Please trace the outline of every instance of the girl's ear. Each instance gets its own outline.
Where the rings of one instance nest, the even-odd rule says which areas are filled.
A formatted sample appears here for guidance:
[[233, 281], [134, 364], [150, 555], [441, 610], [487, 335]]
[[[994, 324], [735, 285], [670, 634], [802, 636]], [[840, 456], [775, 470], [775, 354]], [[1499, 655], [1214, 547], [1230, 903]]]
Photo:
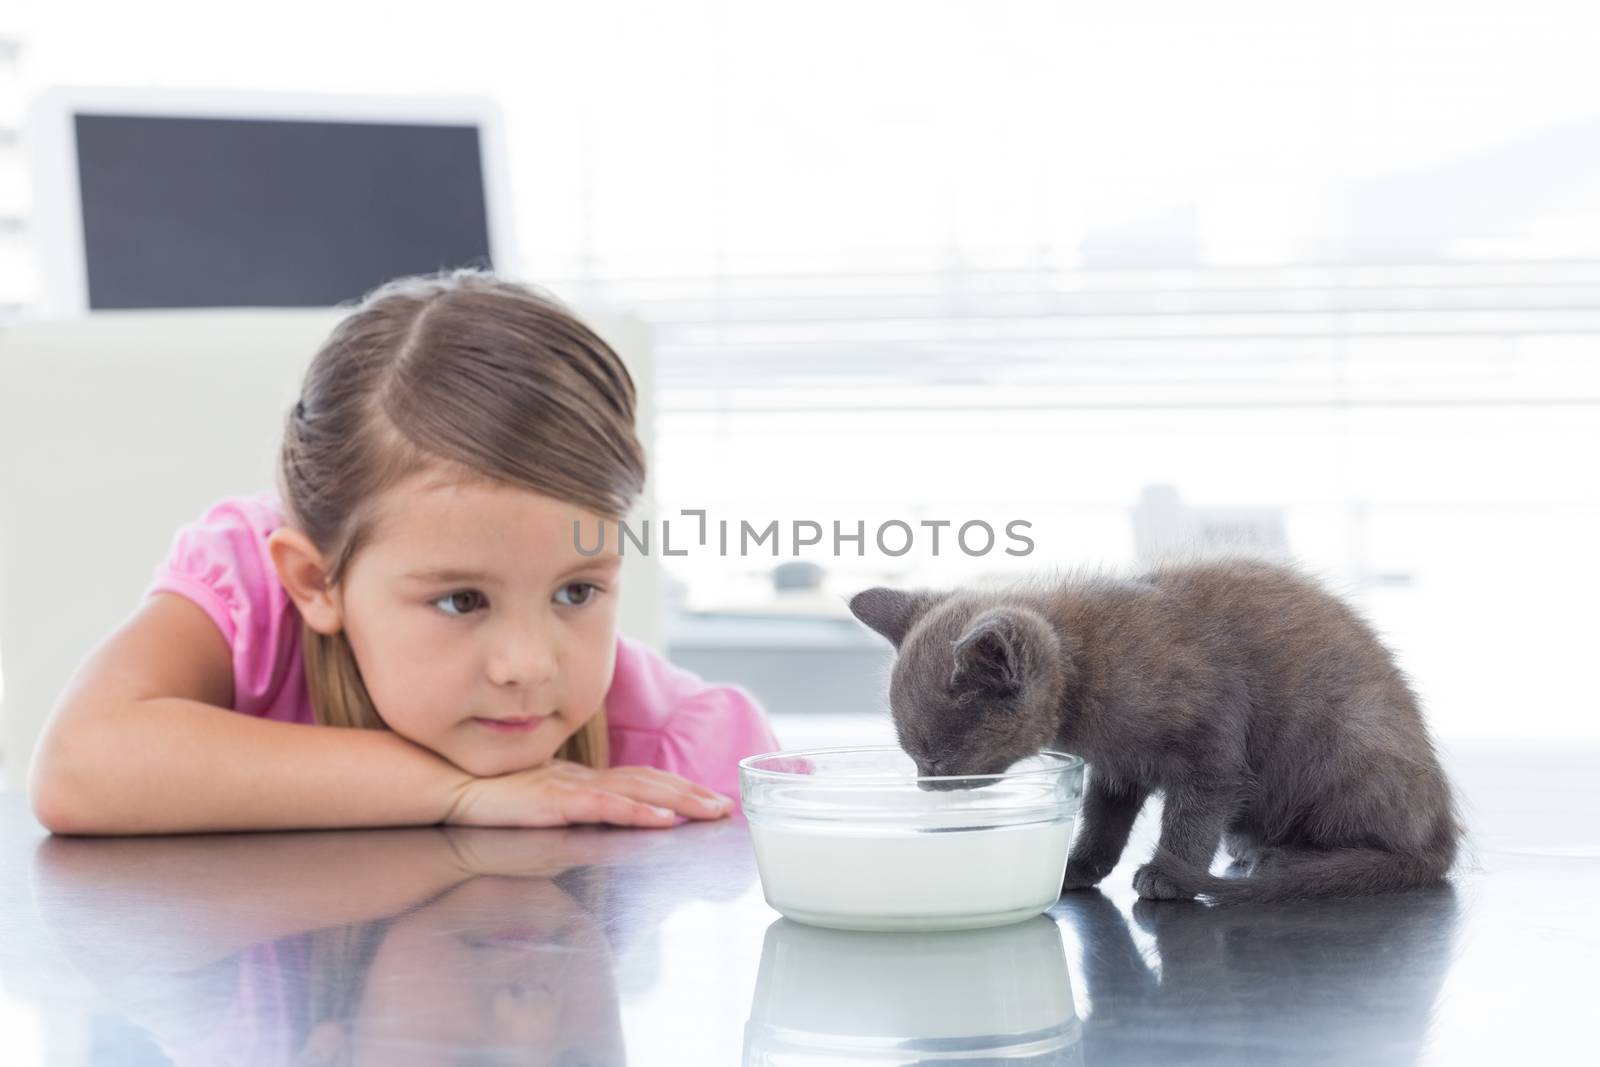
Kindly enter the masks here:
[[286, 526], [273, 531], [268, 537], [268, 549], [279, 579], [309, 626], [321, 634], [332, 635], [342, 630], [342, 610], [336, 592], [328, 588], [326, 581], [327, 568], [321, 554], [303, 533]]
[[882, 587], [875, 587], [856, 594], [849, 602], [850, 611], [866, 625], [887, 638], [898, 648], [914, 623], [930, 608], [944, 599], [949, 594], [925, 591], [904, 592]]

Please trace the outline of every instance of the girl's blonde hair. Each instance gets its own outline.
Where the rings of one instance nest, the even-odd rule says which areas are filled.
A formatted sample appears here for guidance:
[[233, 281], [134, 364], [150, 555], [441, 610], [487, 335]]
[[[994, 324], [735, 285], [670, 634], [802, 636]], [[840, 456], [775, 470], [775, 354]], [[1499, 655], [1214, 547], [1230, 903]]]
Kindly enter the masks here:
[[[632, 378], [614, 351], [553, 297], [475, 269], [393, 280], [372, 292], [339, 324], [310, 362], [299, 401], [287, 417], [277, 476], [287, 519], [310, 539], [328, 563], [327, 585], [337, 586], [354, 556], [373, 537], [378, 500], [388, 489], [423, 470], [438, 469], [462, 479], [533, 490], [620, 522], [643, 490], [646, 461], [634, 431], [636, 394]], [[386, 729], [365, 687], [346, 634], [323, 635], [302, 622], [306, 674], [316, 720], [326, 725]], [[603, 708], [555, 754], [594, 767], [608, 764], [606, 715]]]

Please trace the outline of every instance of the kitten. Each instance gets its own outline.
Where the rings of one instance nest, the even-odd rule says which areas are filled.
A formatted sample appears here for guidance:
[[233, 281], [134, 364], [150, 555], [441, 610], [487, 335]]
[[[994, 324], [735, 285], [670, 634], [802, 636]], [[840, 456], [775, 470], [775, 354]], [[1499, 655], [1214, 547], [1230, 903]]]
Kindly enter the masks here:
[[[1289, 565], [1234, 558], [1165, 564], [1131, 580], [1089, 573], [1025, 581], [1004, 590], [900, 591], [879, 587], [860, 592], [849, 603], [855, 616], [897, 646], [889, 699], [899, 741], [924, 776], [992, 775], [1047, 747], [1078, 754], [1089, 764], [1085, 795], [1063, 889], [1094, 887], [1117, 864], [1143, 801], [1158, 790], [1164, 799], [1158, 848], [1132, 879], [1141, 898], [1208, 898], [1223, 903], [1348, 896], [1405, 889], [1440, 882], [1454, 861], [1461, 830], [1455, 804], [1407, 680], [1370, 626], [1343, 602]], [[1248, 878], [1218, 878], [1208, 872], [1220, 841]]]

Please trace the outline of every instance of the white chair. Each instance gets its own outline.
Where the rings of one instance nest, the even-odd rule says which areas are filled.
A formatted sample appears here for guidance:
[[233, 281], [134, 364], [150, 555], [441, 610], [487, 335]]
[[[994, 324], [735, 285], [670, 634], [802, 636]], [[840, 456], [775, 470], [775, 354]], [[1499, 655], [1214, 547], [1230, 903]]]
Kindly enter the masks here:
[[[214, 311], [101, 312], [70, 319], [17, 323], [0, 330], [0, 676], [3, 680], [1, 786], [20, 790], [42, 724], [79, 661], [138, 607], [138, 598], [180, 524], [198, 517], [217, 497], [269, 488], [283, 415], [295, 399], [309, 358], [340, 315], [332, 310], [230, 309]], [[633, 553], [624, 558], [621, 630], [653, 647], [664, 650], [662, 580], [657, 557]], [[620, 354], [640, 390], [639, 435], [648, 455], [653, 456], [652, 380], [648, 332], [635, 318], [579, 312]], [[652, 475], [639, 515], [651, 514]]]

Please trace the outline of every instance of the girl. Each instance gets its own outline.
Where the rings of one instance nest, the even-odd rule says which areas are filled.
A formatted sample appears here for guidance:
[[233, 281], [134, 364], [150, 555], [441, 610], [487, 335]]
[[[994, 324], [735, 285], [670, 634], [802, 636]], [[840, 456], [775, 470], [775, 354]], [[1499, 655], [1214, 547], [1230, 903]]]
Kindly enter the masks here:
[[634, 431], [634, 384], [614, 351], [555, 301], [485, 273], [465, 271], [388, 283], [344, 319], [313, 359], [283, 433], [276, 492], [225, 499], [178, 532], [139, 609], [75, 674], [45, 727], [32, 767], [29, 795], [38, 819], [53, 832], [102, 834], [427, 824], [546, 826], [583, 822], [660, 827], [730, 812], [740, 757], [778, 747], [758, 706], [741, 688], [708, 685], [617, 633], [618, 524], [643, 490], [645, 461]]

